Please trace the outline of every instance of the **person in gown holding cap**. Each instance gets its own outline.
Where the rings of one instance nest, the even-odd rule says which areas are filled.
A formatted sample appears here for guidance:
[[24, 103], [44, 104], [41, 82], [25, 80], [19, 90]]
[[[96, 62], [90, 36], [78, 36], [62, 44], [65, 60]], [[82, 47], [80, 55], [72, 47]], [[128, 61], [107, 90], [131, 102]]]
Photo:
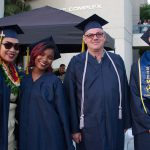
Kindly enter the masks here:
[[20, 82], [20, 80], [17, 72], [14, 63], [13, 63], [17, 56], [19, 52], [19, 43], [17, 35], [23, 33], [23, 31], [16, 25], [12, 25], [8, 26], [0, 26], [0, 150], [15, 150], [16, 148], [16, 142], [14, 133], [15, 129], [15, 123], [16, 121], [15, 116], [15, 112], [17, 104], [16, 105], [16, 100], [18, 93]]
[[[135, 150], [149, 150], [150, 148], [150, 50], [146, 50], [142, 55], [138, 61], [138, 62], [132, 65], [130, 79], [130, 83], [131, 99], [131, 103], [132, 121], [132, 129], [134, 137], [134, 144]], [[149, 45], [150, 45], [150, 27], [142, 36], [141, 38]]]
[[59, 59], [60, 55], [56, 46], [51, 36], [38, 42], [32, 45], [30, 58], [30, 62], [29, 67], [33, 67], [29, 74], [21, 81], [20, 95], [19, 114], [19, 150], [75, 150], [72, 142], [71, 135], [69, 128], [69, 123], [68, 119], [67, 106], [65, 101], [65, 97], [61, 81], [52, 71], [51, 65], [54, 59]]
[[73, 57], [70, 62], [65, 76], [64, 85], [69, 105], [71, 126], [71, 130], [73, 139], [76, 143], [77, 150], [124, 150], [124, 130], [130, 128], [130, 114], [128, 93], [129, 91], [125, 68], [124, 63], [122, 59], [119, 55], [112, 53], [107, 52], [104, 48], [104, 44], [106, 40], [106, 36], [102, 26], [108, 22], [104, 20], [95, 14], [93, 15], [76, 26], [78, 28], [84, 32], [83, 39], [87, 46], [87, 51]]

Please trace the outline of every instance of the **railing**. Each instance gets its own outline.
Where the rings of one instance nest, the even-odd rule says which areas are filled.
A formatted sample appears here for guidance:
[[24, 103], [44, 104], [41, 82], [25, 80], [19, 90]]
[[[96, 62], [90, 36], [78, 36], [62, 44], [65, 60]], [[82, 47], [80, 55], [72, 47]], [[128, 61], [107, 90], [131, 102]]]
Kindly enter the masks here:
[[145, 25], [141, 24], [142, 25], [134, 25], [133, 28], [133, 33], [144, 33], [146, 30], [147, 32], [147, 30], [150, 26], [150, 24]]

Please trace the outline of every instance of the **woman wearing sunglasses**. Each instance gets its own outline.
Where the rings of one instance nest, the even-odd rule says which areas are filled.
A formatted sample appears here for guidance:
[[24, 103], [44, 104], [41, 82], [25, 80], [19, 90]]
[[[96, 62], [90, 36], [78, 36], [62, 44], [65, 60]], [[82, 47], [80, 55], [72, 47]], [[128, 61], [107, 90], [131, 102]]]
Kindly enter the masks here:
[[51, 67], [53, 60], [54, 60], [60, 57], [58, 50], [52, 38], [53, 37], [49, 37], [36, 43], [36, 44], [32, 45], [30, 59], [30, 65], [31, 69], [29, 75], [23, 78], [21, 82], [20, 94], [19, 117], [19, 150], [74, 150], [69, 129], [68, 116], [66, 105], [65, 98], [62, 86], [61, 80], [57, 78], [57, 76], [52, 73], [52, 67]]
[[16, 104], [16, 100], [18, 93], [18, 89], [20, 84], [20, 80], [17, 72], [13, 62], [16, 58], [19, 52], [19, 45], [17, 35], [23, 33], [21, 29], [16, 25], [12, 25], [10, 26], [1, 26], [0, 29], [0, 150], [15, 150], [16, 148], [16, 143], [14, 134], [15, 126], [15, 114]]

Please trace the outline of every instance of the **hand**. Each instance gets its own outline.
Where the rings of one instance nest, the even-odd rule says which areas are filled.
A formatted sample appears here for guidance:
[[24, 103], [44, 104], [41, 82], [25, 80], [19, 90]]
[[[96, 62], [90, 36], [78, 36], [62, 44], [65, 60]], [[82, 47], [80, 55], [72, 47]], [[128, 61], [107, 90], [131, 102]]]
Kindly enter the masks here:
[[81, 133], [77, 132], [79, 133], [72, 134], [72, 136], [73, 140], [77, 143], [80, 143], [82, 139]]

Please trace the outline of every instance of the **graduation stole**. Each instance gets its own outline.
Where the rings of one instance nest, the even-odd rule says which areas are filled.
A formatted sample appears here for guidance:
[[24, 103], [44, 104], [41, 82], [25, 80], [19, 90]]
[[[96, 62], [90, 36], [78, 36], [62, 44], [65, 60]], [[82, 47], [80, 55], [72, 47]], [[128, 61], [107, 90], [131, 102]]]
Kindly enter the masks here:
[[2, 70], [4, 77], [5, 81], [8, 87], [9, 86], [11, 90], [11, 92], [15, 95], [17, 95], [19, 90], [20, 83], [20, 79], [16, 70], [16, 69], [13, 64], [10, 63], [9, 65], [5, 63], [5, 62], [0, 59], [0, 67]]
[[139, 80], [140, 92], [140, 96], [144, 110], [147, 114], [147, 109], [144, 103], [143, 97], [144, 98], [150, 99], [150, 51], [146, 51], [141, 57], [138, 62], [139, 72]]

